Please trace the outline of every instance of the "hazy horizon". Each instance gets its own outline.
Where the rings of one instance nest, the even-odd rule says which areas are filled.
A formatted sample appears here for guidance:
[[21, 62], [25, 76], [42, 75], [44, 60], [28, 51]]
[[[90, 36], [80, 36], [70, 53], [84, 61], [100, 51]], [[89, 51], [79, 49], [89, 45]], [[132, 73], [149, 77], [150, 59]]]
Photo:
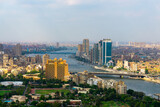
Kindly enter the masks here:
[[59, 41], [68, 42], [72, 41], [79, 42], [86, 38], [90, 40], [95, 42], [101, 39], [105, 38], [109, 38], [115, 41], [119, 41], [150, 42], [159, 42], [160, 36], [160, 0], [99, 0], [0, 0], [0, 27], [1, 31], [0, 32], [1, 42], [47, 42], [61, 42]]

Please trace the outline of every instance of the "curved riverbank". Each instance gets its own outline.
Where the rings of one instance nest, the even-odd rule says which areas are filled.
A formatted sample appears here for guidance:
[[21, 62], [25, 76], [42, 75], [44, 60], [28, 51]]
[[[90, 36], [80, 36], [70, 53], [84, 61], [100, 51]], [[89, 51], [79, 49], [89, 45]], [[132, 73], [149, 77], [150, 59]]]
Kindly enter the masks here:
[[[119, 76], [107, 75], [101, 75], [102, 78], [107, 79], [113, 79], [119, 81], [119, 80], [124, 81], [127, 86], [127, 89], [131, 89], [136, 91], [143, 92], [147, 95], [149, 96], [153, 96], [154, 98], [154, 94], [159, 93], [160, 93], [160, 84], [155, 83], [142, 80], [136, 79], [138, 80], [134, 79], [124, 78], [119, 78]], [[103, 70], [94, 69], [93, 67], [94, 66], [87, 63], [83, 63], [79, 61], [78, 61], [74, 58], [68, 57], [72, 55], [68, 54], [49, 54], [51, 59], [57, 58], [57, 59], [61, 58], [66, 60], [68, 64], [69, 68], [69, 72], [84, 72], [82, 71], [87, 70], [89, 72], [103, 72]], [[28, 56], [35, 56], [35, 54], [31, 54]], [[44, 54], [40, 54], [41, 56]], [[74, 51], [73, 49], [72, 51]]]
[[[130, 79], [137, 79], [146, 81], [151, 82], [157, 83], [160, 84], [160, 80], [152, 78], [153, 77], [146, 77], [142, 78], [136, 77], [130, 77]], [[92, 68], [99, 70], [111, 72], [124, 73], [125, 74], [129, 72], [123, 71], [122, 70], [120, 71], [112, 69], [110, 69], [102, 67], [95, 66]], [[134, 73], [132, 74], [136, 74], [138, 73]]]

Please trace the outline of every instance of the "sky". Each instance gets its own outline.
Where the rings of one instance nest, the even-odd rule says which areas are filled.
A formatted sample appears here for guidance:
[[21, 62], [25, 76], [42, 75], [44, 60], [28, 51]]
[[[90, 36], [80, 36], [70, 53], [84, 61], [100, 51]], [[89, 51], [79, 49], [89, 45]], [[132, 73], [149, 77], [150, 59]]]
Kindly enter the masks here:
[[81, 39], [87, 38], [91, 41], [98, 41], [104, 38], [109, 38], [113, 41], [124, 41], [147, 42], [160, 42], [160, 0], [0, 0], [0, 41], [9, 42], [23, 42], [21, 41], [28, 42], [71, 42], [73, 41], [78, 42], [83, 40]]

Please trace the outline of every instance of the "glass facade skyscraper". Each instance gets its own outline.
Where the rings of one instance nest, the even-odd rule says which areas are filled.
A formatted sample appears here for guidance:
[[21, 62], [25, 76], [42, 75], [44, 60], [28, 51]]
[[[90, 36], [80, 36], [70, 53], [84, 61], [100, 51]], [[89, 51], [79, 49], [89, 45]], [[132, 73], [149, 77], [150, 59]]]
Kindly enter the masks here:
[[105, 39], [103, 40], [102, 41], [102, 64], [105, 65], [112, 59], [112, 41], [109, 39]]

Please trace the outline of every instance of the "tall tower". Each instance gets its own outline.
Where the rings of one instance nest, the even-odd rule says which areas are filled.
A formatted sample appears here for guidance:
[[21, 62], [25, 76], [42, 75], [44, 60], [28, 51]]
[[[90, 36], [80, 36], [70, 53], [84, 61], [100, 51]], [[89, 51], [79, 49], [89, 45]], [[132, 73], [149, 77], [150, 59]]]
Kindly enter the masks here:
[[3, 51], [3, 44], [0, 44], [0, 51]]
[[99, 63], [97, 64], [102, 65], [102, 40], [100, 40], [98, 44], [99, 56]]
[[16, 44], [16, 45], [13, 50], [16, 57], [17, 56], [21, 56], [22, 54], [22, 46], [20, 44]]
[[40, 63], [42, 63], [42, 59], [40, 55], [36, 55], [35, 57], [36, 63], [42, 64]]
[[78, 52], [83, 52], [83, 45], [82, 44], [78, 44]]
[[87, 54], [88, 56], [89, 54], [89, 40], [88, 39], [84, 39], [83, 42], [83, 52]]
[[82, 44], [78, 44], [78, 50], [76, 54], [76, 56], [82, 56], [83, 54], [83, 45]]
[[45, 75], [47, 79], [53, 79], [53, 78], [57, 79], [57, 59], [56, 58], [53, 60], [47, 60], [46, 68], [46, 72]]
[[59, 42], [56, 43], [56, 48], [59, 48]]
[[47, 65], [46, 64], [48, 59], [50, 59], [50, 56], [48, 54], [44, 54], [43, 57], [43, 66]]
[[99, 54], [98, 47], [98, 43], [95, 43], [93, 46], [93, 63], [96, 64], [98, 63], [99, 59]]
[[9, 58], [8, 54], [4, 54], [3, 57], [3, 67], [6, 67], [9, 62]]
[[103, 39], [102, 42], [102, 64], [104, 65], [108, 63], [112, 58], [112, 43], [111, 39]]

